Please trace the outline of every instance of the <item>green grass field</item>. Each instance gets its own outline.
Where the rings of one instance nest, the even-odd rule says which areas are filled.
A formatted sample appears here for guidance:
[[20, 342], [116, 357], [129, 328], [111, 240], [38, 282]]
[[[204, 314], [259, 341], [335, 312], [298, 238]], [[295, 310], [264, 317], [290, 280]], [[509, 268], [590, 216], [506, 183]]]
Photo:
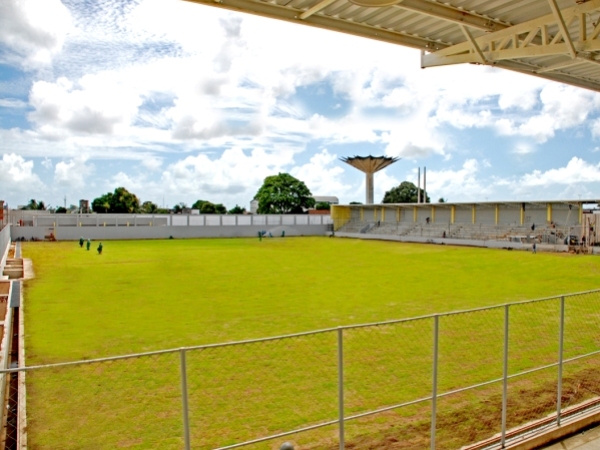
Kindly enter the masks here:
[[[598, 288], [600, 258], [552, 254], [325, 238], [288, 238], [284, 239], [225, 239], [104, 242], [104, 254], [83, 250], [75, 243], [24, 243], [23, 255], [33, 260], [36, 278], [25, 283], [26, 365], [43, 364], [280, 335], [346, 325], [375, 322], [487, 306]], [[336, 418], [336, 349], [335, 332], [254, 345], [218, 348], [189, 353], [188, 361], [193, 448], [210, 448]], [[181, 448], [181, 418], [178, 353], [131, 360], [28, 373], [29, 440], [35, 449], [115, 448]], [[347, 336], [348, 413], [355, 413], [428, 395], [431, 358], [431, 322], [423, 320], [395, 326], [360, 329]], [[464, 345], [441, 347], [440, 386], [446, 389], [490, 379], [501, 373], [502, 310], [485, 313], [454, 316], [442, 331]], [[555, 302], [515, 317], [515, 329], [536, 328], [536, 339], [525, 332], [515, 346], [521, 356], [514, 370], [524, 370], [555, 355], [557, 344], [540, 338], [554, 335]], [[401, 411], [375, 417], [355, 429], [349, 426], [349, 438], [355, 441], [385, 439], [390, 420], [397, 421], [407, 412]], [[333, 448], [334, 428], [297, 439], [307, 448]], [[578, 317], [593, 315], [593, 320], [577, 326], [582, 335], [598, 326], [594, 303], [578, 312]], [[416, 411], [410, 426], [429, 420], [425, 413]], [[576, 346], [594, 348], [595, 342], [582, 340]], [[276, 448], [274, 442], [249, 448]], [[460, 443], [448, 437], [448, 449]], [[483, 427], [480, 434], [485, 437], [490, 428]]]

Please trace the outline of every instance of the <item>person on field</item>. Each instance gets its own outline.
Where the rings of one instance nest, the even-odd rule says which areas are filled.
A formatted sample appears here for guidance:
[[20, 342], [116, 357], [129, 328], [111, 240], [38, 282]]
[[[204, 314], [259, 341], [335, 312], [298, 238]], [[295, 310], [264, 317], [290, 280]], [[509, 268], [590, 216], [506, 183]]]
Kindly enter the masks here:
[[536, 252], [536, 244], [534, 241], [532, 248], [532, 253], [535, 254]]
[[86, 248], [88, 252], [90, 249], [91, 244], [91, 240], [89, 238], [86, 243]]
[[103, 246], [101, 242], [100, 242], [98, 247], [97, 250], [99, 255], [101, 255], [102, 254]]
[[84, 238], [82, 237], [80, 237], [79, 244], [81, 249], [83, 246], [84, 242]]

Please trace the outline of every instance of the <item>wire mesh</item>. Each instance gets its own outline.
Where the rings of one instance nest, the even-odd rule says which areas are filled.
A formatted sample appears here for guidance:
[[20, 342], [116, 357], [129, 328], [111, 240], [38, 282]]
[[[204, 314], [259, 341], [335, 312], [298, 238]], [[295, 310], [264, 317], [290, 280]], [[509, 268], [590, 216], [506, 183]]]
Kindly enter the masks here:
[[412, 321], [366, 327], [344, 329], [344, 381], [346, 414], [352, 415], [431, 396], [431, 367], [432, 359], [433, 323], [430, 318]]
[[512, 305], [510, 309], [509, 332], [509, 374], [514, 374], [551, 364], [558, 364], [560, 324], [560, 298]]
[[597, 332], [600, 327], [600, 311], [598, 308], [598, 303], [600, 299], [600, 292], [589, 293], [571, 296], [565, 298], [565, 328], [564, 359], [568, 359], [600, 350], [600, 337]]
[[440, 317], [439, 367], [438, 384], [440, 393], [497, 379], [502, 377], [503, 367], [504, 307], [496, 308], [450, 315]]
[[187, 352], [188, 383], [191, 442], [194, 449], [216, 448], [235, 444], [337, 419], [337, 340], [335, 331], [236, 345], [206, 348]]
[[181, 399], [179, 369], [176, 352], [157, 355], [77, 365], [47, 367], [27, 372], [28, 388], [28, 443], [31, 448], [42, 449], [110, 449], [134, 446], [149, 448], [180, 449], [182, 445]]
[[481, 441], [492, 436], [501, 430], [502, 416], [502, 382], [496, 382], [491, 384], [474, 388], [464, 391], [454, 393], [440, 397], [437, 401], [436, 434], [436, 449], [441, 449], [455, 450], [472, 443]]
[[[511, 378], [508, 383], [507, 404], [507, 430], [511, 430], [512, 434], [519, 433], [531, 433], [544, 424], [542, 420], [551, 415], [555, 415], [557, 406], [557, 367], [551, 367]], [[555, 421], [555, 416], [548, 420]]]
[[[425, 401], [417, 404], [408, 405], [403, 407], [347, 421], [345, 426], [346, 430], [346, 448], [351, 449], [409, 449], [420, 450], [429, 448], [430, 444], [431, 401]], [[327, 449], [339, 449], [339, 446], [328, 446]]]

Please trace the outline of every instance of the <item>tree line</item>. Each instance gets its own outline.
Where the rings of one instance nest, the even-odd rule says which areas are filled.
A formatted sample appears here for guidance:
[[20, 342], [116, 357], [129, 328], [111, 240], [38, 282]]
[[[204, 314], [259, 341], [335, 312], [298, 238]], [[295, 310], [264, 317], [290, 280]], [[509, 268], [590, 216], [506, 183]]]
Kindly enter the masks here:
[[[309, 208], [322, 209], [329, 209], [330, 205], [326, 203], [316, 203], [311, 192], [304, 182], [287, 173], [281, 173], [266, 177], [254, 198], [258, 203], [258, 214], [304, 214]], [[229, 210], [221, 203], [215, 203], [205, 200], [198, 200], [192, 204], [190, 208], [183, 202], [178, 203], [171, 209], [159, 207], [156, 203], [149, 201], [141, 202], [137, 195], [133, 194], [123, 187], [118, 187], [113, 192], [109, 192], [94, 199], [91, 204], [91, 208], [95, 213], [158, 214], [182, 213], [188, 209], [198, 210], [202, 214], [246, 214], [246, 209], [237, 205]], [[404, 181], [398, 186], [391, 189], [385, 193], [382, 203], [431, 203], [430, 198], [423, 189], [419, 189], [412, 182]], [[47, 209], [44, 202], [33, 199], [22, 209], [41, 210]], [[60, 207], [53, 212], [67, 212], [66, 208]], [[444, 198], [440, 198], [438, 202], [444, 202]], [[350, 204], [360, 204], [358, 201]]]

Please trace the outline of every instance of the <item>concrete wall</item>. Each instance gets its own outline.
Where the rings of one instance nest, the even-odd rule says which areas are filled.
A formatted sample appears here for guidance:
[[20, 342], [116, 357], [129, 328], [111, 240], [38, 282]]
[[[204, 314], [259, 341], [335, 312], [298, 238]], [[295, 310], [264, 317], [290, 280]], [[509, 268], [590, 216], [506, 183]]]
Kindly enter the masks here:
[[11, 226], [7, 224], [0, 232], [0, 275], [2, 274], [2, 270], [5, 264], [9, 249], [11, 240]]
[[[91, 227], [56, 227], [53, 232], [57, 240], [77, 240], [81, 237], [94, 240], [151, 239], [167, 239], [171, 236], [175, 238], [204, 238], [227, 237], [257, 237], [259, 231], [266, 231], [274, 236], [281, 236], [282, 232], [287, 236], [325, 235], [330, 225], [298, 225], [294, 226], [284, 225], [271, 226], [267, 225], [251, 225], [249, 226], [181, 226], [145, 226]], [[26, 227], [12, 227], [10, 233], [13, 240], [23, 238], [27, 240], [36, 239], [43, 240], [48, 233], [48, 227]]]

